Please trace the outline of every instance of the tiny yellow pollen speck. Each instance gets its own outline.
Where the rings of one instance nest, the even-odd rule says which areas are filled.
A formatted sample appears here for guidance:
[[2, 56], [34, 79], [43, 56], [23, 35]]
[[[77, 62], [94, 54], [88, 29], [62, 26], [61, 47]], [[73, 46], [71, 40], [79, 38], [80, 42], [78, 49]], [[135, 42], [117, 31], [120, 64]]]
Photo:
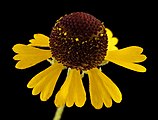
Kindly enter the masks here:
[[60, 32], [61, 30], [61, 28], [57, 28], [59, 29]]
[[100, 35], [101, 36], [103, 36], [102, 32]]
[[64, 35], [65, 37], [67, 34], [67, 32], [65, 32]]
[[99, 40], [99, 38], [95, 38], [95, 40]]
[[79, 41], [79, 38], [74, 39], [77, 41]]

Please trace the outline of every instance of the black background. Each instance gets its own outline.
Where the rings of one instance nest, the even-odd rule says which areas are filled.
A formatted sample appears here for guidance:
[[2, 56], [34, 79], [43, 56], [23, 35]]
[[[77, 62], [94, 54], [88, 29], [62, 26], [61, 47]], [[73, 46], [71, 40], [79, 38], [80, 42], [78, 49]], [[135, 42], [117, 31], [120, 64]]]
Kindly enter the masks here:
[[115, 118], [124, 119], [142, 117], [146, 117], [155, 118], [157, 109], [157, 83], [156, 85], [157, 78], [154, 73], [157, 67], [156, 63], [157, 57], [157, 50], [156, 43], [157, 39], [156, 34], [156, 6], [152, 1], [148, 2], [118, 2], [114, 1], [110, 2], [98, 0], [93, 0], [77, 1], [53, 1], [49, 1], [25, 2], [25, 1], [1, 3], [0, 10], [0, 54], [1, 96], [1, 110], [4, 116], [3, 119], [7, 119], [10, 118], [18, 120], [25, 119], [34, 120], [51, 120], [53, 117], [56, 109], [53, 102], [55, 94], [59, 89], [65, 79], [66, 71], [63, 71], [58, 83], [52, 96], [47, 102], [40, 102], [39, 95], [35, 96], [31, 96], [31, 90], [26, 87], [29, 80], [35, 75], [49, 66], [49, 63], [45, 61], [25, 70], [19, 70], [14, 67], [16, 63], [12, 58], [15, 54], [12, 50], [13, 45], [18, 43], [27, 44], [29, 39], [33, 38], [33, 34], [37, 33], [41, 33], [49, 36], [51, 30], [57, 19], [66, 14], [79, 11], [88, 12], [104, 22], [105, 26], [109, 28], [113, 31], [114, 35], [118, 37], [119, 41], [118, 47], [121, 48], [134, 45], [140, 46], [144, 48], [144, 54], [146, 54], [148, 58], [145, 62], [141, 63], [147, 68], [147, 73], [140, 73], [134, 72], [110, 63], [102, 68], [104, 73], [112, 79], [120, 89], [123, 95], [123, 101], [119, 104], [113, 102], [113, 106], [109, 108], [104, 107], [99, 110], [94, 109], [90, 103], [88, 89], [88, 79], [87, 75], [83, 80], [87, 94], [87, 100], [85, 104], [81, 109], [74, 106], [70, 108], [65, 108], [62, 118], [62, 120], [87, 119], [100, 119]]

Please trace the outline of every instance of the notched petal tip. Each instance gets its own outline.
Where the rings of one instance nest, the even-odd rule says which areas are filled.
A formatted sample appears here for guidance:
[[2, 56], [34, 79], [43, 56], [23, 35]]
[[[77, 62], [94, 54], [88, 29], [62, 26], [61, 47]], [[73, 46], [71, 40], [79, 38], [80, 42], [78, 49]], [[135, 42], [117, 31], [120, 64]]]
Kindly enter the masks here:
[[70, 69], [67, 76], [65, 81], [64, 83], [58, 92], [55, 97], [55, 101], [54, 101], [56, 106], [59, 107], [64, 105], [65, 103], [67, 107], [71, 107], [75, 104], [78, 107], [82, 107], [85, 103], [86, 99], [86, 95], [82, 82], [81, 78], [80, 71], [79, 71], [75, 69]]
[[28, 81], [27, 88], [33, 88], [32, 84], [29, 82]]
[[17, 62], [17, 64], [15, 66], [16, 69], [22, 69], [20, 70], [25, 69], [29, 67], [24, 66], [19, 62], [21, 61]]
[[34, 39], [29, 40], [30, 43], [29, 46], [33, 46], [44, 47], [49, 47], [49, 37], [48, 37], [45, 35], [38, 33], [39, 34], [34, 34]]
[[20, 44], [15, 44], [12, 48], [12, 50], [16, 53], [18, 53], [21, 48], [21, 46], [26, 46], [23, 44], [18, 43]]
[[112, 51], [108, 51], [107, 56], [104, 58], [107, 60], [121, 66], [129, 69], [134, 71], [141, 72], [145, 72], [146, 70], [146, 68], [144, 66], [137, 64], [144, 61], [148, 58], [143, 54], [140, 54], [143, 52], [143, 48], [142, 48], [138, 46], [131, 46], [121, 49]]
[[37, 39], [41, 39], [39, 38], [43, 39], [47, 39], [45, 40], [49, 39], [49, 37], [45, 35], [40, 33], [36, 33], [35, 35], [34, 33], [34, 38]]
[[81, 103], [76, 103], [75, 101], [75, 104], [76, 106], [81, 108], [82, 107], [84, 106], [85, 102]]
[[141, 70], [140, 68], [137, 72], [142, 72], [143, 73], [147, 71], [147, 69], [143, 66], [141, 66]]
[[122, 99], [122, 95], [120, 91], [120, 95], [118, 95], [114, 98], [116, 99], [112, 99], [117, 103], [121, 103]]
[[26, 45], [18, 44], [17, 45], [13, 47], [13, 50], [17, 53], [19, 53], [12, 58], [15, 60], [19, 60], [17, 64], [16, 63], [16, 68], [21, 69], [23, 69], [31, 67], [45, 60], [46, 60], [52, 56], [51, 53], [51, 51], [49, 50], [44, 50], [30, 46]]
[[41, 101], [47, 101], [52, 95], [57, 81], [63, 68], [62, 64], [56, 63], [55, 63], [46, 69], [42, 71], [36, 75], [31, 79], [27, 85], [28, 88], [33, 88], [32, 93], [32, 95], [36, 95], [40, 93], [40, 97]]
[[56, 95], [55, 98], [54, 103], [56, 107], [62, 107], [65, 103], [65, 96], [63, 95], [62, 94], [60, 90]]
[[99, 110], [100, 109], [103, 107], [103, 102], [101, 105], [98, 105], [94, 104], [96, 105], [92, 104], [94, 108]]
[[13, 60], [20, 60], [19, 57], [19, 55], [15, 55], [13, 58]]
[[104, 104], [107, 108], [111, 108], [112, 106], [112, 101], [111, 103], [107, 105], [105, 104]]
[[90, 90], [91, 102], [93, 106], [97, 109], [101, 109], [103, 102], [104, 104], [107, 108], [110, 108], [112, 105], [112, 98], [116, 103], [120, 103], [122, 100], [122, 94], [119, 89], [114, 83], [114, 82], [98, 69], [96, 68], [89, 70], [88, 73], [89, 78], [90, 82]]
[[43, 101], [47, 101], [49, 98], [45, 96], [41, 93], [40, 96], [40, 100]]

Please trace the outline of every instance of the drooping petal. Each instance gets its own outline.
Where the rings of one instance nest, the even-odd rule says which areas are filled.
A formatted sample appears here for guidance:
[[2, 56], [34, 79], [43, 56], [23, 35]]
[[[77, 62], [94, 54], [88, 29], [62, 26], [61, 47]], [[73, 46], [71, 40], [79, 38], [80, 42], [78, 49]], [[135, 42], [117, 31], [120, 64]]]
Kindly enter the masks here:
[[52, 55], [51, 56], [51, 51], [49, 50], [44, 50], [30, 46], [25, 45], [21, 44], [17, 44], [13, 47], [13, 51], [16, 53], [19, 53], [13, 57], [14, 60], [18, 60], [18, 63], [16, 64], [16, 68], [21, 69], [23, 69], [36, 65], [36, 64], [41, 62], [51, 57]]
[[97, 82], [98, 80], [99, 83], [98, 79], [96, 82], [96, 80], [94, 76], [92, 72], [91, 74], [91, 69], [89, 72], [88, 70], [89, 82], [89, 90], [90, 94], [91, 104], [97, 109], [98, 109], [102, 108], [103, 104], [103, 102], [101, 96], [100, 90]]
[[139, 72], [145, 72], [146, 70], [147, 69], [143, 66], [135, 63], [137, 63], [142, 62], [146, 60], [146, 56], [140, 53], [144, 52], [143, 51], [143, 48], [136, 46], [129, 46], [131, 47], [127, 47], [119, 50], [109, 51], [107, 53], [107, 57], [106, 55], [105, 60], [107, 60], [116, 64], [132, 70]]
[[116, 103], [120, 103], [122, 99], [122, 95], [119, 89], [110, 78], [109, 79], [106, 75], [96, 68], [92, 69], [95, 70], [93, 72], [97, 75], [95, 76], [99, 76], [96, 78], [100, 78], [100, 82], [101, 80], [100, 84], [102, 81], [102, 85], [105, 87], [112, 98]]
[[46, 36], [42, 34], [34, 34], [34, 39], [31, 39], [29, 42], [31, 43], [28, 45], [34, 46], [45, 47], [49, 47], [49, 37]]
[[[81, 107], [83, 106], [86, 100], [86, 94], [83, 86], [81, 77], [80, 72], [80, 71], [75, 69], [71, 72], [74, 72], [71, 74], [73, 74], [72, 76], [73, 78], [71, 82], [71, 87], [70, 85], [69, 92], [67, 98], [66, 105], [70, 107], [73, 105], [74, 102], [76, 106]], [[71, 92], [72, 91], [74, 90], [74, 92]], [[70, 101], [73, 100], [72, 102]], [[72, 95], [70, 94], [72, 93]]]
[[81, 78], [80, 71], [79, 71], [75, 69], [71, 69], [69, 72], [69, 73], [64, 83], [61, 88], [57, 94], [55, 98], [55, 104], [57, 107], [64, 106], [62, 105], [66, 104], [66, 106], [70, 107], [75, 103], [76, 106], [81, 107], [83, 106], [86, 100], [86, 95], [82, 82]]
[[62, 64], [55, 62], [57, 63], [55, 63], [46, 69], [42, 71], [36, 75], [31, 79], [27, 85], [28, 88], [34, 88], [40, 80], [46, 77], [48, 73], [52, 73], [51, 72], [59, 67], [59, 69], [62, 65]]
[[47, 101], [45, 100], [49, 99], [52, 94], [56, 83], [61, 72], [63, 68], [63, 65], [59, 63], [55, 63], [49, 67], [32, 78], [28, 84], [27, 85], [28, 88], [33, 88], [32, 94], [35, 95], [39, 94], [41, 91], [40, 97], [42, 101]]
[[44, 101], [48, 100], [51, 96], [53, 92], [57, 81], [60, 75], [63, 68], [62, 66], [62, 68], [58, 68], [55, 72], [55, 69], [53, 73], [49, 75], [47, 79], [50, 79], [50, 81], [46, 87], [45, 85], [45, 88], [41, 91], [40, 98], [43, 102]]
[[115, 102], [120, 103], [122, 99], [122, 95], [118, 87], [103, 73], [97, 68], [94, 68], [90, 70], [89, 69], [88, 73], [90, 84], [90, 92], [91, 102], [93, 106], [97, 109], [101, 109], [103, 102], [106, 107], [111, 107], [112, 105], [112, 98]]
[[54, 102], [57, 107], [61, 107], [61, 106], [65, 105], [66, 101], [66, 98], [69, 91], [69, 88], [72, 77], [72, 72], [68, 72], [70, 73], [68, 74], [64, 83], [58, 92], [55, 97], [55, 101]]

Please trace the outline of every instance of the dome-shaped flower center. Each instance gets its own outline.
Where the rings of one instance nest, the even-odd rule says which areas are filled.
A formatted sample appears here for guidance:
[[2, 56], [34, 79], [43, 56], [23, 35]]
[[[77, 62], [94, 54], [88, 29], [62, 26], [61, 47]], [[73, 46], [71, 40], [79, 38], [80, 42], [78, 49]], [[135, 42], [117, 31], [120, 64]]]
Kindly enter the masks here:
[[97, 19], [93, 16], [89, 14], [81, 12], [75, 12], [64, 16], [59, 19], [53, 28], [53, 29], [50, 36], [50, 46], [52, 54], [53, 57], [59, 62], [60, 62], [67, 67], [83, 70], [88, 70], [97, 66], [102, 63], [106, 54], [107, 48], [107, 37], [105, 28], [101, 21]]

